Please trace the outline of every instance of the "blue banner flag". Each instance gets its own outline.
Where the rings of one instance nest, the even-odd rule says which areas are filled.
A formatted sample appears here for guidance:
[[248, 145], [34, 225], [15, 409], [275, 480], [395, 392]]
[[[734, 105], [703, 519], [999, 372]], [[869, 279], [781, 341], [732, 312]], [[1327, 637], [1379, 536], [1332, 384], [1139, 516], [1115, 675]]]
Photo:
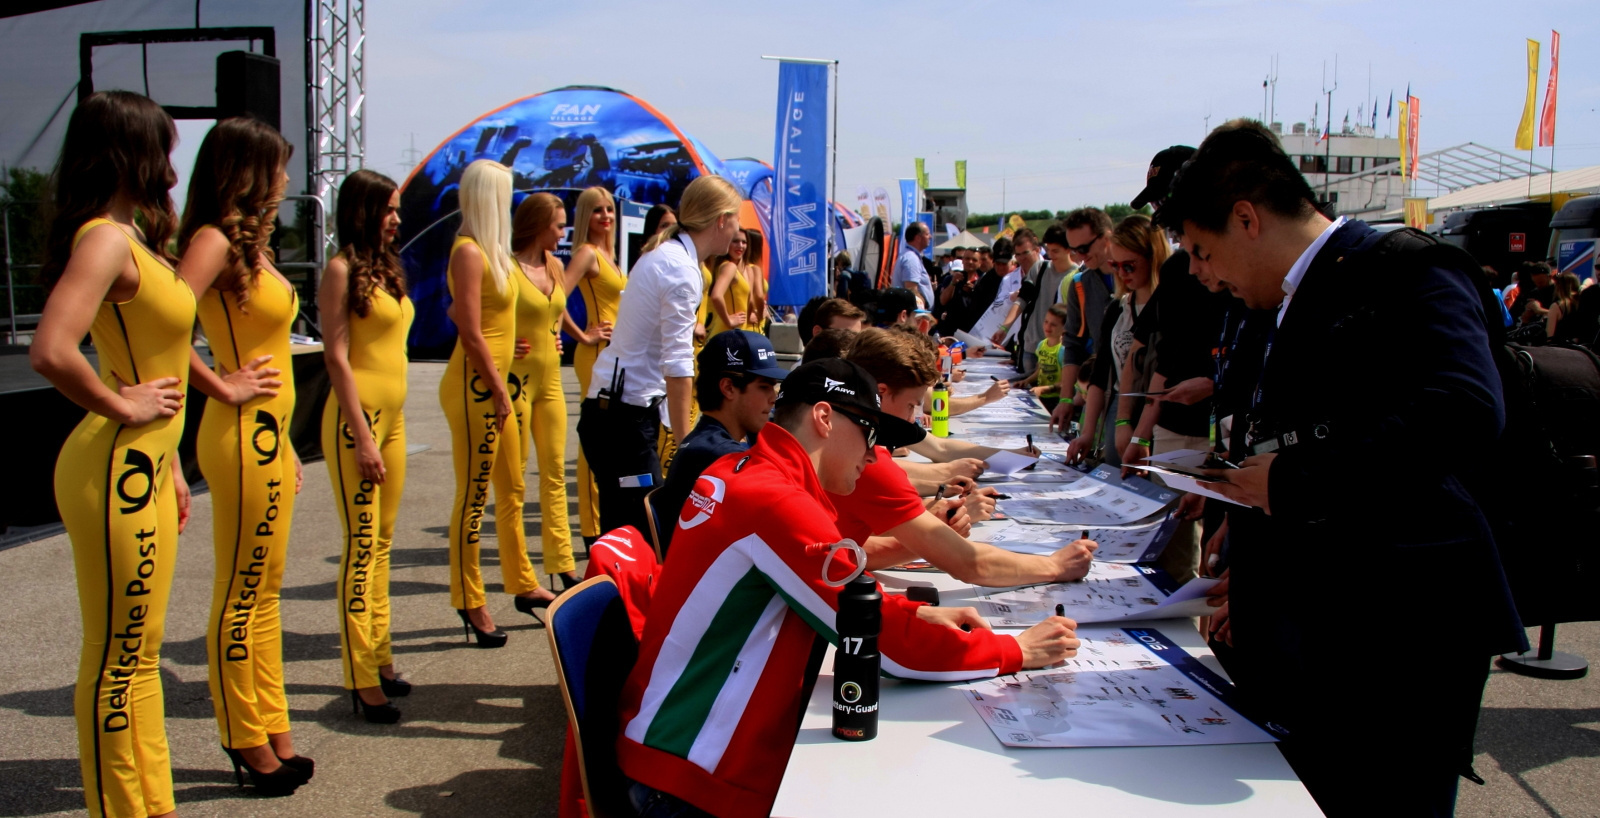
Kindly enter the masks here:
[[775, 145], [769, 303], [778, 306], [799, 306], [826, 292], [828, 208], [827, 192], [828, 65], [781, 62], [780, 68]]
[[917, 179], [900, 179], [899, 184], [901, 203], [901, 216], [900, 221], [901, 227], [900, 238], [903, 244], [908, 225], [917, 219], [918, 206], [917, 195]]

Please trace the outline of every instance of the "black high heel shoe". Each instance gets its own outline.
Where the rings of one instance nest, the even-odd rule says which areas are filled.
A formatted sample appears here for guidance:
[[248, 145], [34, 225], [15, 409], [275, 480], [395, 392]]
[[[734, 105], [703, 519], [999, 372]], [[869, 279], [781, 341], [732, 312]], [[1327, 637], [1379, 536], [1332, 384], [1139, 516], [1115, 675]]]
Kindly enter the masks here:
[[530, 615], [542, 625], [545, 621], [535, 611], [548, 609], [549, 604], [555, 600], [518, 596], [513, 596], [514, 606], [517, 611]]
[[356, 690], [351, 690], [354, 713], [363, 716], [368, 723], [381, 724], [395, 724], [401, 719], [401, 711], [391, 703], [385, 703], [377, 705], [369, 704], [364, 701]]
[[279, 757], [280, 763], [302, 771], [308, 781], [314, 776], [315, 761], [312, 758], [297, 755], [290, 758], [285, 758]]
[[477, 628], [470, 618], [466, 610], [456, 609], [466, 629], [466, 638], [470, 642], [475, 635], [477, 647], [487, 649], [504, 647], [508, 639], [508, 634], [502, 631], [484, 631]]
[[286, 762], [281, 762], [279, 768], [269, 773], [257, 770], [246, 761], [240, 751], [224, 747], [224, 751], [229, 757], [233, 765], [237, 783], [242, 787], [244, 783], [243, 771], [249, 771], [250, 782], [257, 794], [266, 797], [278, 797], [293, 794], [299, 786], [307, 782], [310, 776], [308, 772], [291, 765]]
[[568, 591], [575, 587], [583, 581], [581, 578], [574, 578], [569, 571], [568, 573], [552, 574], [550, 585], [553, 588], [556, 583], [556, 579], [559, 578], [562, 592]]
[[398, 676], [392, 679], [380, 675], [380, 687], [385, 696], [391, 698], [408, 696], [412, 691], [414, 684]]

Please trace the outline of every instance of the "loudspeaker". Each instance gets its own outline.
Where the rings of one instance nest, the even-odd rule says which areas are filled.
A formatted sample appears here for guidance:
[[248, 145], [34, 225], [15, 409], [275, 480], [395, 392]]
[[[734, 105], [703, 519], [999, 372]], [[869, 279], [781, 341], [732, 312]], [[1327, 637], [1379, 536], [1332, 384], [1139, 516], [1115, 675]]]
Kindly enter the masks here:
[[277, 58], [245, 51], [231, 51], [218, 54], [216, 70], [216, 106], [218, 119], [244, 115], [252, 115], [281, 131], [280, 62]]

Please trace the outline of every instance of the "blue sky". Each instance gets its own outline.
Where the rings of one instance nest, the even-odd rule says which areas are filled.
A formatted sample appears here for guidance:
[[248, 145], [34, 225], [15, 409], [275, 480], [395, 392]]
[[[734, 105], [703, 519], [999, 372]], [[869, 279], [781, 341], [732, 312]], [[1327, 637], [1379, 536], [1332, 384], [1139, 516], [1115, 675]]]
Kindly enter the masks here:
[[1340, 60], [1334, 126], [1348, 109], [1369, 108], [1367, 83], [1385, 106], [1391, 89], [1421, 97], [1423, 152], [1470, 141], [1510, 150], [1525, 93], [1524, 38], [1543, 40], [1546, 72], [1550, 28], [1564, 34], [1556, 162], [1561, 169], [1600, 163], [1600, 30], [1592, 3], [1546, 1], [1520, 10], [1507, 3], [1251, 2], [1244, 0], [1126, 3], [814, 2], [787, 4], [425, 2], [421, 0], [378, 1], [368, 9], [368, 165], [397, 175], [412, 135], [423, 154], [479, 114], [521, 96], [569, 84], [604, 84], [641, 96], [722, 157], [771, 157], [777, 68], [761, 54], [839, 58], [839, 198], [850, 198], [857, 184], [886, 185], [912, 174], [912, 157], [926, 156], [934, 186], [953, 184], [953, 160], [968, 159], [971, 209], [987, 212], [1006, 208], [1059, 208], [1128, 200], [1141, 186], [1150, 155], [1171, 143], [1198, 144], [1208, 112], [1213, 126], [1232, 116], [1259, 116], [1270, 55], [1279, 54], [1278, 118], [1287, 124], [1309, 119], [1321, 93], [1323, 64]]

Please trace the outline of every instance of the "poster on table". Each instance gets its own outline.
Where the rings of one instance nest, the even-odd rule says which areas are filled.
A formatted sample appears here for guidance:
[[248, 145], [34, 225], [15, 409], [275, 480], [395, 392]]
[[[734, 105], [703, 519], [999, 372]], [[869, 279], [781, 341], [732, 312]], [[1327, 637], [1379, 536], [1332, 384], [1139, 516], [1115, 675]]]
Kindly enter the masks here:
[[1025, 672], [963, 685], [959, 689], [996, 737], [1006, 747], [1041, 748], [1222, 745], [1276, 742], [1274, 737], [1239, 714], [1234, 706], [1235, 688], [1157, 630], [1146, 628], [1083, 628], [1076, 632], [1082, 644], [1076, 656], [1055, 668]]

